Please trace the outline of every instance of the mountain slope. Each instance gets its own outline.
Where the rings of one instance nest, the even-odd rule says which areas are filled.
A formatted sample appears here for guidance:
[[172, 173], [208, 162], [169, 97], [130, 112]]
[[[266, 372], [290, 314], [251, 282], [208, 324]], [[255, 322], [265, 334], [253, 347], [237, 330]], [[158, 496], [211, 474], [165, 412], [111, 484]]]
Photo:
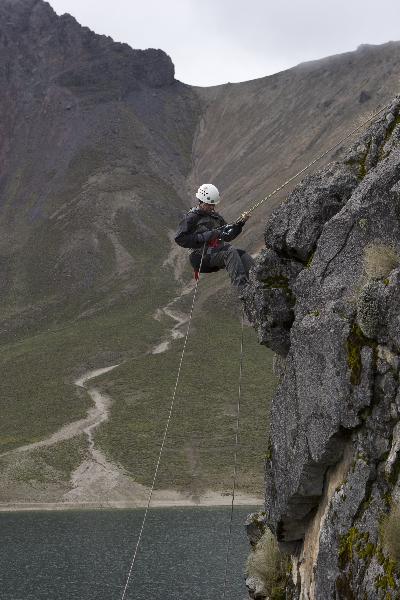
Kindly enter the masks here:
[[[241, 211], [266, 195], [343, 137], [380, 105], [387, 104], [399, 90], [399, 76], [400, 42], [392, 42], [379, 46], [362, 46], [356, 51], [303, 64], [281, 73], [252, 81], [196, 90], [205, 103], [194, 146], [194, 166], [191, 181], [213, 180], [220, 186], [227, 200], [226, 213], [234, 219]], [[272, 202], [261, 207], [255, 216], [254, 222], [250, 221], [244, 238], [247, 244], [257, 247], [261, 240], [264, 219], [287, 195], [295, 183], [275, 197]]]
[[[45, 2], [24, 1], [3, 3], [1, 9], [2, 51], [1, 139], [1, 252], [4, 277], [3, 301], [8, 301], [10, 311], [24, 313], [45, 303], [44, 319], [49, 319], [49, 309], [55, 303], [57, 307], [50, 314], [56, 321], [63, 317], [60, 304], [74, 303], [76, 312], [84, 302], [94, 303], [116, 293], [114, 287], [126, 289], [133, 295], [138, 286], [132, 283], [142, 275], [142, 262], [151, 256], [160, 263], [170, 249], [164, 226], [174, 223], [172, 214], [184, 206], [186, 176], [191, 166], [191, 143], [197, 121], [198, 101], [191, 89], [174, 80], [171, 60], [161, 50], [137, 51], [81, 27], [70, 16], [58, 17]], [[15, 305], [12, 289], [19, 298]]]
[[[43, 0], [4, 0], [0, 6], [0, 300], [2, 422], [0, 426], [0, 452], [8, 452], [48, 437], [69, 422], [84, 418], [92, 402], [88, 394], [73, 383], [85, 370], [125, 363], [98, 381], [112, 398], [109, 421], [101, 426], [94, 437], [108, 457], [147, 484], [155, 440], [158, 436], [178, 360], [180, 341], [173, 342], [169, 350], [154, 357], [151, 349], [164, 342], [174, 324], [162, 309], [177, 297], [175, 308], [187, 315], [188, 294], [184, 293], [191, 278], [185, 251], [171, 246], [171, 235], [182, 211], [193, 203], [193, 193], [199, 184], [210, 179], [220, 187], [224, 200], [220, 209], [229, 220], [295, 172], [396, 91], [400, 72], [399, 43], [361, 48], [354, 52], [305, 65], [259, 80], [204, 89], [193, 88], [175, 80], [171, 59], [161, 50], [136, 51], [82, 27], [69, 15], [58, 17]], [[3, 499], [44, 497], [54, 484], [57, 500], [62, 494], [57, 482], [66, 481], [88, 448], [88, 439], [81, 438], [54, 450], [54, 462], [37, 495], [30, 485], [51, 461], [52, 451], [26, 458], [22, 471], [17, 469], [21, 456], [3, 459], [1, 480], [9, 485]], [[202, 279], [193, 333], [192, 368], [205, 362], [207, 341], [201, 331], [210, 333], [209, 344], [235, 351], [230, 328], [239, 319], [234, 297], [228, 291], [224, 273]], [[248, 421], [246, 431], [258, 453], [246, 461], [244, 489], [261, 490], [263, 439], [267, 408], [259, 398], [270, 398], [274, 384], [271, 369], [272, 358], [250, 338], [248, 352], [255, 363], [264, 362], [269, 375], [266, 382], [262, 370], [253, 369], [248, 413], [258, 415], [254, 422]], [[212, 433], [208, 448], [193, 468], [197, 439], [211, 434], [203, 420], [181, 460], [182, 478], [178, 486], [198, 491], [199, 471], [202, 490], [209, 484], [221, 490], [229, 487], [228, 466], [222, 482], [216, 483], [212, 452], [217, 442]], [[234, 395], [235, 365], [228, 352], [222, 356], [205, 395], [203, 385], [192, 385], [185, 398], [207, 414], [214, 409], [214, 387], [228, 381]], [[264, 217], [282, 197], [263, 207], [248, 223], [239, 243], [253, 252], [262, 246], [261, 226]], [[218, 400], [223, 438], [232, 431], [232, 409]], [[187, 416], [178, 413], [170, 447], [179, 448]], [[147, 429], [143, 448], [125, 438]], [[177, 481], [172, 460], [163, 479]], [[148, 467], [134, 471], [142, 450]], [[160, 407], [149, 427], [148, 406]], [[196, 408], [189, 428], [196, 428]], [[137, 380], [147, 393], [137, 393]]]

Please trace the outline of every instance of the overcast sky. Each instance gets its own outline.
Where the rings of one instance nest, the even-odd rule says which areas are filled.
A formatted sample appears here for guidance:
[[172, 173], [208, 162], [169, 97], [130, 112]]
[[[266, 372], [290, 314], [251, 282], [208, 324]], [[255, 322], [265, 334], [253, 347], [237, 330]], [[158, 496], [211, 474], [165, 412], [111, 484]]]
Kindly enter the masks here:
[[400, 40], [400, 0], [337, 0], [118, 0], [48, 0], [58, 14], [69, 12], [80, 22], [98, 33], [110, 35], [114, 40], [128, 43], [134, 48], [161, 48], [170, 55], [175, 65], [176, 78], [188, 84], [205, 86], [253, 79], [280, 71], [305, 61], [355, 49], [362, 43], [378, 44], [391, 40]]

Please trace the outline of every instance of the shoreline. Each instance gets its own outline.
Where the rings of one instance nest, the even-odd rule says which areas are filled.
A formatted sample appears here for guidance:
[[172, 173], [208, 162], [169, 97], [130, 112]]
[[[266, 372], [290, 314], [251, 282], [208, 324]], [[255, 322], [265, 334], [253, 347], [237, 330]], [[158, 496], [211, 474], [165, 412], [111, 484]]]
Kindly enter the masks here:
[[[93, 510], [128, 509], [143, 509], [147, 507], [147, 502], [127, 500], [125, 501], [67, 502], [12, 502], [0, 503], [0, 513], [19, 512], [54, 511]], [[232, 503], [232, 496], [224, 496], [214, 493], [210, 493], [195, 500], [190, 497], [184, 497], [183, 494], [178, 494], [174, 498], [170, 492], [164, 497], [157, 498], [150, 504], [150, 509], [170, 508], [181, 508], [185, 507], [190, 508], [208, 508], [229, 507]], [[263, 507], [263, 499], [240, 494], [236, 496], [234, 506], [258, 506]]]

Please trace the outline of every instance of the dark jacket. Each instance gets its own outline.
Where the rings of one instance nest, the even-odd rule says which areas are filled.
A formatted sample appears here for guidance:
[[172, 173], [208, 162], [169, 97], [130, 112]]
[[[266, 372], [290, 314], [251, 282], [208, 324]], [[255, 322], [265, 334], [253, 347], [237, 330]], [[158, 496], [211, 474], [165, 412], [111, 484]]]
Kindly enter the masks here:
[[[222, 216], [215, 212], [211, 213], [206, 212], [195, 206], [187, 213], [180, 223], [174, 239], [177, 244], [186, 248], [198, 249], [202, 248], [206, 240], [203, 235], [205, 232], [224, 227], [226, 223]], [[242, 232], [243, 224], [236, 224], [232, 226], [230, 234], [223, 236], [223, 241], [228, 242], [236, 238]]]

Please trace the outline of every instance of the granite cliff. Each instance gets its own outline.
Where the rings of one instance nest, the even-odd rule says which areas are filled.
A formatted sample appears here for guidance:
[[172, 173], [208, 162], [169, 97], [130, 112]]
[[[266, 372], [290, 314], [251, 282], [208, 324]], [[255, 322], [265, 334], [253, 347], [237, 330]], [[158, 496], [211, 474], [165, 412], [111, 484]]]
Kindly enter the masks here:
[[340, 161], [331, 163], [302, 181], [267, 221], [265, 232], [265, 248], [259, 255], [246, 300], [247, 315], [256, 328], [260, 342], [276, 352], [275, 368], [279, 378], [279, 385], [272, 403], [270, 434], [266, 465], [266, 523], [279, 542], [281, 550], [292, 556], [292, 568], [286, 596], [298, 600], [360, 599], [398, 598], [400, 592], [399, 565], [383, 550], [380, 530], [382, 520], [400, 500], [399, 472], [400, 462], [400, 392], [399, 388], [400, 344], [400, 98], [396, 96], [389, 110], [369, 128]]

